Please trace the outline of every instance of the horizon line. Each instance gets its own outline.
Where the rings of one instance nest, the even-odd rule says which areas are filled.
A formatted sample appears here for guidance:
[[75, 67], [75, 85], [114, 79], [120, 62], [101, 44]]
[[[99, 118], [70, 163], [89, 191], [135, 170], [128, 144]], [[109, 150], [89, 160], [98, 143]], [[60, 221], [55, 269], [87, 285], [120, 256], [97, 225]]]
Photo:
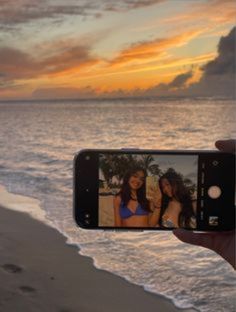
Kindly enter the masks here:
[[22, 101], [29, 102], [44, 102], [48, 101], [50, 102], [57, 101], [55, 102], [68, 101], [99, 101], [120, 100], [128, 100], [133, 99], [137, 100], [152, 99], [170, 99], [174, 100], [183, 99], [204, 99], [225, 100], [236, 100], [236, 96], [189, 96], [185, 95], [173, 96], [166, 96], [162, 95], [164, 96], [135, 96], [113, 97], [95, 97], [73, 98], [30, 98], [14, 99], [16, 98], [8, 99], [0, 99], [0, 103], [7, 102], [24, 102]]

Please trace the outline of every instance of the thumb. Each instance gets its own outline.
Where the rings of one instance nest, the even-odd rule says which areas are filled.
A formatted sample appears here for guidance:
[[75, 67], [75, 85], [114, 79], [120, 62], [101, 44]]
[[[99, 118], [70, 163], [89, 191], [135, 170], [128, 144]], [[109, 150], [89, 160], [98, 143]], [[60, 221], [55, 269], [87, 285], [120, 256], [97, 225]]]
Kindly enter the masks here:
[[236, 149], [236, 140], [231, 139], [229, 140], [219, 140], [215, 142], [215, 146], [221, 151], [224, 152], [235, 153]]

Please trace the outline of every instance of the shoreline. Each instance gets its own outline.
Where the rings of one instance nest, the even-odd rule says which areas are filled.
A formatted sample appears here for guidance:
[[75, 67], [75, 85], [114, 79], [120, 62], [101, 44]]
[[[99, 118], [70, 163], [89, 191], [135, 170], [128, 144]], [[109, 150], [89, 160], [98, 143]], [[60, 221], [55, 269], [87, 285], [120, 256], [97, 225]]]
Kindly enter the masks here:
[[92, 259], [79, 254], [77, 246], [67, 244], [65, 236], [55, 229], [33, 218], [26, 213], [14, 211], [0, 206], [0, 247], [1, 251], [0, 264], [0, 278], [2, 282], [0, 286], [0, 310], [7, 311], [23, 310], [28, 311], [63, 311], [67, 312], [78, 311], [128, 311], [158, 311], [160, 307], [162, 312], [195, 311], [194, 309], [182, 309], [175, 307], [171, 301], [164, 297], [147, 291], [141, 286], [130, 283], [123, 278], [106, 271], [95, 268]]

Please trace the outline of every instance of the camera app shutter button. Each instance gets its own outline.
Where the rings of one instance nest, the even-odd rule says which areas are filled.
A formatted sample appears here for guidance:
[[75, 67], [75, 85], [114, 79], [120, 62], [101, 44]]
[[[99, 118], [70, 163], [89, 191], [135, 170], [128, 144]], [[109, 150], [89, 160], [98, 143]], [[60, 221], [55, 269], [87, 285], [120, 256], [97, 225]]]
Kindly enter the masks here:
[[209, 197], [213, 199], [215, 199], [219, 198], [221, 194], [221, 190], [220, 187], [216, 186], [211, 186], [210, 188], [209, 186], [208, 193]]

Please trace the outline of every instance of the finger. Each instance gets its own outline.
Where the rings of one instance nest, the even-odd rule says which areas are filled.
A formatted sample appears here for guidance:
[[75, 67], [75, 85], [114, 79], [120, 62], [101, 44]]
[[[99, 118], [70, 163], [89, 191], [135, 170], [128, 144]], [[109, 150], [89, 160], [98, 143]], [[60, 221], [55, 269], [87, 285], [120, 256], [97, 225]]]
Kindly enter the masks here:
[[175, 229], [174, 231], [173, 229], [173, 234], [179, 239], [183, 242], [187, 243], [204, 247], [211, 248], [213, 247], [213, 242], [211, 234], [205, 233], [197, 233], [190, 231], [189, 231], [182, 229]]
[[224, 152], [235, 153], [236, 147], [236, 140], [230, 139], [232, 140], [219, 140], [215, 142], [215, 145], [219, 150]]

